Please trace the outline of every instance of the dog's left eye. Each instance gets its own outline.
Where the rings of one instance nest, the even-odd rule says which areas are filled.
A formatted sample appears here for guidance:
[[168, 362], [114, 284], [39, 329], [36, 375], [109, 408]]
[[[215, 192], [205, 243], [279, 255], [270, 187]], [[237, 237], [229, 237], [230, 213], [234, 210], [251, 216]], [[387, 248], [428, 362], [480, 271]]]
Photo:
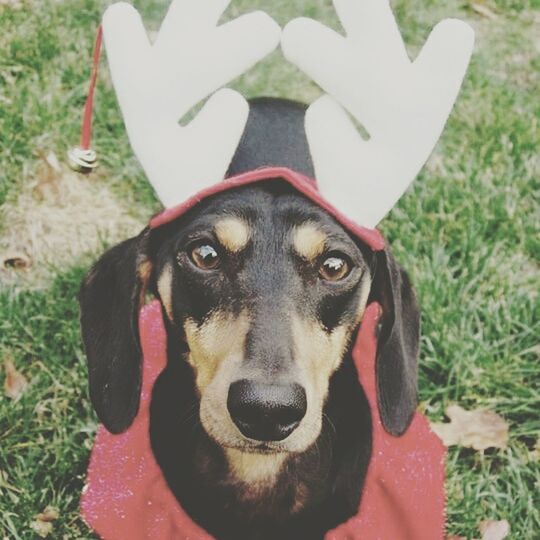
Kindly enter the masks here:
[[346, 258], [336, 254], [334, 254], [326, 258], [319, 268], [319, 276], [326, 281], [338, 281], [345, 278], [350, 272], [351, 266]]
[[213, 269], [217, 268], [220, 262], [220, 258], [216, 249], [212, 245], [208, 244], [201, 244], [193, 248], [190, 253], [191, 259], [196, 266], [202, 269], [207, 270]]

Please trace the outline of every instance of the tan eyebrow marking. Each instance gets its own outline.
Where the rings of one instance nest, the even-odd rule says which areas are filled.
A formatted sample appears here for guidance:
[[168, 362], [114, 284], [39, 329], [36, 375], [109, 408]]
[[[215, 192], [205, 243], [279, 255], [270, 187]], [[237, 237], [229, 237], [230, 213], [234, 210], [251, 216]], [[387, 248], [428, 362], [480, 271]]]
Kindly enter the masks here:
[[325, 233], [318, 228], [315, 224], [308, 222], [294, 228], [293, 234], [293, 246], [298, 255], [309, 260], [313, 260], [324, 251], [327, 237]]
[[250, 237], [250, 229], [247, 223], [242, 219], [234, 217], [227, 217], [217, 222], [214, 228], [217, 237], [220, 243], [228, 250], [234, 253], [238, 252], [245, 247]]

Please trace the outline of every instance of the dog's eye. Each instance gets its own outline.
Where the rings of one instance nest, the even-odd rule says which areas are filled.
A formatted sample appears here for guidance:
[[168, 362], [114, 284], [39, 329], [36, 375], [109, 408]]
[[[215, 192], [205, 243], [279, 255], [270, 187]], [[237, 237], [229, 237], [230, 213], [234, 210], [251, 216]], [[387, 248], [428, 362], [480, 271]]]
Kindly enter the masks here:
[[195, 265], [200, 268], [207, 270], [214, 269], [220, 264], [220, 259], [217, 251], [212, 245], [206, 244], [198, 245], [191, 250], [191, 258]]
[[345, 278], [350, 273], [350, 265], [346, 258], [336, 254], [330, 256], [324, 260], [319, 269], [319, 276], [323, 279], [329, 281], [338, 281]]

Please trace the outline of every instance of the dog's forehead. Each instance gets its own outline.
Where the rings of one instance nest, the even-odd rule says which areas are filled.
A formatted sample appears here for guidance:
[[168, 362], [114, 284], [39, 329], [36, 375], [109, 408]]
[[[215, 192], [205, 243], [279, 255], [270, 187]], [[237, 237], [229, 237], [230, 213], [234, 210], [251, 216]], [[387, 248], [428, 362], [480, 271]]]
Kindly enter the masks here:
[[228, 190], [203, 201], [173, 224], [173, 231], [189, 234], [195, 234], [199, 231], [213, 231], [219, 239], [232, 246], [231, 251], [235, 251], [246, 243], [249, 238], [266, 237], [272, 233], [293, 231], [292, 240], [322, 243], [325, 239], [353, 243], [350, 234], [324, 210], [311, 201], [282, 182], [274, 181]]

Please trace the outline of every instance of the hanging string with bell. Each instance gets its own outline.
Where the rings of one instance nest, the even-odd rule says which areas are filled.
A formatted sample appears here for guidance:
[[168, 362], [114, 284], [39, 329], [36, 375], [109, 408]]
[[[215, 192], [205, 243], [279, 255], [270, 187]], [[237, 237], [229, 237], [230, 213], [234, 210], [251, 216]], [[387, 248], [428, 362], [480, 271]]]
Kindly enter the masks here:
[[97, 156], [96, 152], [90, 147], [91, 139], [93, 104], [101, 51], [103, 30], [100, 24], [97, 31], [93, 54], [93, 62], [92, 71], [87, 98], [85, 104], [82, 122], [80, 145], [72, 148], [68, 152], [68, 161], [71, 168], [77, 172], [85, 174], [91, 173], [98, 166]]

